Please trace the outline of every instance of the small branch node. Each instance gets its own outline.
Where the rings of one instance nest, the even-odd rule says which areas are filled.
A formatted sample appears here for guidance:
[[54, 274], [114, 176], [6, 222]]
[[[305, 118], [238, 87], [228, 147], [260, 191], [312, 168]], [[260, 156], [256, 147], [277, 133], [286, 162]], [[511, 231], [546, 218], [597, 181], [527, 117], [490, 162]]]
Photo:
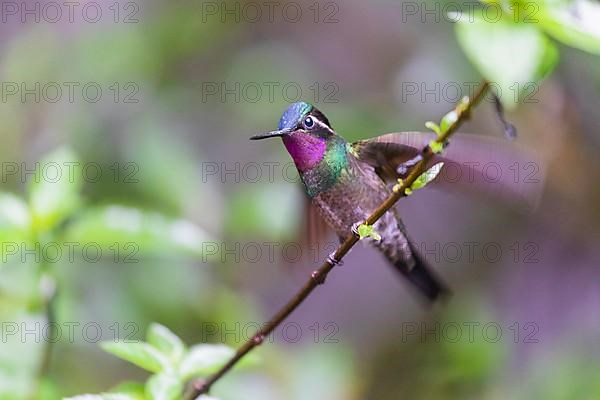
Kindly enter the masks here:
[[321, 274], [320, 273], [318, 270], [316, 270], [311, 273], [311, 278], [319, 285], [323, 284], [325, 281], [325, 276]]
[[257, 345], [261, 345], [264, 342], [265, 336], [264, 334], [258, 333], [260, 334], [256, 334], [253, 338], [253, 342]]
[[206, 380], [200, 379], [197, 380], [193, 382], [193, 384], [194, 389], [199, 393], [197, 394], [202, 394], [206, 393], [206, 388], [207, 390], [206, 383], [207, 383]]

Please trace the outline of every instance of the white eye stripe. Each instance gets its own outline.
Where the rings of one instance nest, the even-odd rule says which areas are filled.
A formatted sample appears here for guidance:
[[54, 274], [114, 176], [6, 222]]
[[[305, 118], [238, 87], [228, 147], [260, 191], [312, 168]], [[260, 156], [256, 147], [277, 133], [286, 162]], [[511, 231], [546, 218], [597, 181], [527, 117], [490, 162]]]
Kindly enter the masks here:
[[332, 129], [326, 124], [321, 121], [316, 117], [311, 115], [312, 120], [321, 127], [324, 128], [326, 128], [329, 132], [334, 133]]

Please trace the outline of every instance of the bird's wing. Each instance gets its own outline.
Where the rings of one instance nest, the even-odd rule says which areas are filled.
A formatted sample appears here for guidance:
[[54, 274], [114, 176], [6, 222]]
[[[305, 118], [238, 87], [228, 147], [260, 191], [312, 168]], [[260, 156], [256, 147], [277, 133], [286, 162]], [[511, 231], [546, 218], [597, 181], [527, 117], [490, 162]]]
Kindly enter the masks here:
[[329, 236], [332, 231], [320, 214], [316, 207], [312, 204], [312, 200], [305, 195], [304, 206], [304, 212], [305, 218], [303, 226], [302, 224], [301, 244], [308, 246], [310, 250], [317, 248], [322, 245]]
[[[524, 202], [531, 207], [536, 206], [542, 193], [545, 168], [540, 158], [528, 150], [504, 139], [468, 134], [454, 134], [450, 140], [450, 144], [440, 155], [436, 155], [428, 165], [428, 168], [439, 162], [445, 163], [439, 175], [432, 183], [432, 187], [473, 192], [498, 200], [520, 203]], [[424, 146], [436, 138], [436, 133], [408, 132], [386, 134], [375, 138], [359, 141], [352, 144], [352, 153], [361, 160], [373, 166], [381, 178], [388, 183], [396, 183], [397, 178], [404, 178]]]

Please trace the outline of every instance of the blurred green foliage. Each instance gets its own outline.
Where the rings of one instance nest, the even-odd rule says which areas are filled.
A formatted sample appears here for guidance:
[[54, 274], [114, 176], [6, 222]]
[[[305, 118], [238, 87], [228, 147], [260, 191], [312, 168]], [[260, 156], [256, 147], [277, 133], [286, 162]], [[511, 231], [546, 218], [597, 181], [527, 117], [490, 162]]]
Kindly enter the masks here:
[[[158, 324], [152, 324], [149, 328], [146, 342], [129, 343], [125, 342], [106, 342], [101, 345], [106, 351], [115, 355], [153, 373], [144, 386], [134, 382], [125, 382], [118, 385], [113, 392], [97, 395], [84, 395], [68, 398], [72, 400], [112, 400], [116, 399], [127, 400], [175, 400], [180, 398], [186, 383], [191, 379], [206, 376], [215, 371], [234, 354], [235, 350], [224, 345], [216, 345], [204, 344], [196, 345], [188, 349], [179, 337], [163, 326]], [[242, 362], [241, 366], [251, 363], [254, 357], [250, 356]], [[201, 399], [211, 399], [212, 397], [202, 396]]]
[[[588, 0], [576, 1], [544, 0], [533, 1], [521, 0], [513, 0], [506, 2], [494, 0], [483, 0], [484, 6], [496, 6], [500, 17], [485, 17], [481, 7], [475, 15], [453, 15], [457, 19], [456, 32], [458, 40], [468, 57], [488, 80], [499, 86], [502, 100], [505, 105], [512, 108], [527, 91], [527, 86], [540, 81], [554, 70], [558, 61], [558, 50], [546, 34], [568, 45], [595, 54], [600, 54], [600, 33], [592, 22], [592, 15], [598, 15], [598, 4]], [[513, 96], [516, 91], [521, 96]]]
[[[203, 82], [297, 82], [307, 91], [316, 82], [342, 82], [341, 101], [324, 102], [324, 86], [314, 103], [322, 102], [335, 118], [334, 126], [350, 140], [389, 130], [411, 129], [447, 109], [447, 104], [405, 104], [379, 89], [391, 87], [394, 71], [415, 71], [421, 78], [446, 74], [455, 79], [475, 78], [444, 24], [402, 27], [400, 34], [388, 27], [398, 20], [370, 22], [360, 5], [339, 5], [353, 23], [336, 31], [303, 24], [224, 24], [218, 16], [199, 23], [198, 3], [143, 2], [143, 23], [80, 27], [43, 24], [3, 27], [1, 76], [4, 82], [95, 81], [105, 89], [105, 101], [47, 104], [10, 98], [0, 106], [1, 159], [13, 161], [38, 160], [41, 165], [95, 161], [107, 172], [113, 164], [138, 167], [135, 185], [123, 180], [133, 169], [121, 169], [118, 180], [107, 174], [97, 183], [82, 182], [79, 167], [55, 182], [33, 177], [25, 188], [15, 176], [4, 177], [0, 200], [0, 242], [22, 244], [38, 255], [22, 261], [17, 254], [5, 254], [0, 270], [0, 313], [3, 325], [0, 359], [0, 400], [35, 399], [46, 400], [115, 388], [106, 398], [176, 398], [187, 378], [208, 375], [226, 359], [241, 340], [229, 337], [199, 338], [199, 321], [237, 322], [262, 320], [275, 305], [276, 291], [264, 294], [270, 307], [263, 307], [257, 293], [287, 280], [286, 276], [213, 258], [205, 260], [202, 243], [238, 238], [281, 240], [293, 238], [302, 222], [301, 190], [281, 178], [267, 184], [238, 183], [224, 188], [203, 180], [198, 165], [228, 153], [236, 160], [249, 160], [251, 151], [232, 149], [234, 140], [245, 139], [256, 127], [272, 127], [286, 99], [248, 103], [203, 99]], [[592, 350], [569, 347], [569, 338], [564, 339], [565, 353], [542, 357], [513, 372], [509, 352], [518, 353], [521, 348], [481, 341], [422, 345], [399, 343], [392, 323], [383, 327], [382, 341], [362, 339], [333, 346], [268, 344], [262, 350], [262, 365], [252, 373], [235, 374], [214, 389], [220, 399], [332, 399], [416, 397], [425, 399], [512, 398], [584, 399], [597, 397], [600, 366]], [[502, 101], [509, 107], [517, 104], [512, 85], [526, 91], [525, 84], [545, 79], [559, 64], [558, 50], [570, 47], [600, 55], [600, 37], [597, 26], [600, 5], [588, 0], [564, 1], [498, 1], [504, 13], [497, 24], [480, 18], [455, 24], [456, 39], [478, 72], [504, 89]], [[127, 337], [136, 343], [108, 342], [102, 348], [153, 373], [150, 377], [98, 351], [97, 345], [80, 339], [55, 343], [49, 376], [39, 378], [38, 372], [48, 341], [25, 340], [8, 330], [47, 326], [49, 304], [54, 305], [57, 324], [94, 321], [117, 338]], [[96, 242], [109, 257], [92, 265], [84, 261], [51, 263], [35, 245]], [[583, 72], [600, 77], [596, 59], [565, 51]], [[115, 102], [109, 86], [120, 83], [119, 101], [127, 94], [125, 83], [136, 83], [138, 103]], [[336, 296], [363, 300], [360, 287]], [[287, 161], [282, 151], [271, 151], [260, 156]], [[211, 342], [188, 347], [164, 326], [169, 326], [189, 343]], [[114, 244], [134, 243], [134, 248], [122, 248], [114, 260]], [[347, 301], [354, 322], [361, 318], [352, 301]], [[534, 22], [527, 20], [532, 2], [537, 5]], [[473, 315], [469, 307], [460, 307], [456, 316]], [[478, 318], [500, 319], [491, 312]], [[123, 263], [132, 253], [137, 263]], [[571, 355], [589, 353], [589, 360]], [[551, 345], [539, 352], [555, 353]], [[520, 387], [509, 389], [519, 377]], [[386, 18], [386, 8], [376, 18]]]
[[[10, 193], [0, 193], [2, 212], [0, 219], [0, 236], [2, 240], [2, 305], [3, 315], [12, 327], [19, 330], [25, 326], [49, 326], [58, 322], [50, 318], [48, 307], [53, 307], [58, 270], [57, 261], [68, 263], [68, 257], [61, 255], [63, 250], [74, 244], [83, 245], [93, 243], [101, 252], [114, 254], [116, 259], [137, 262], [136, 254], [187, 254], [199, 257], [202, 253], [201, 243], [209, 240], [209, 236], [200, 228], [189, 221], [172, 219], [158, 213], [117, 205], [106, 205], [97, 209], [86, 203], [81, 195], [82, 181], [81, 163], [71, 149], [60, 148], [45, 156], [37, 165], [37, 170], [28, 188], [27, 202]], [[24, 398], [36, 385], [35, 366], [52, 339], [38, 340], [35, 346], [19, 342], [21, 335], [7, 335], [3, 334], [3, 341], [10, 344], [9, 351], [0, 353], [0, 375], [4, 381], [12, 381], [12, 385], [2, 385], [2, 398]], [[151, 339], [159, 335], [162, 328], [156, 327], [150, 334]], [[24, 266], [24, 259], [27, 249], [33, 252]], [[115, 246], [125, 245], [122, 253], [114, 252]], [[48, 246], [56, 246], [57, 252], [51, 253]], [[52, 166], [55, 176], [49, 173]], [[155, 343], [162, 343], [156, 338]]]

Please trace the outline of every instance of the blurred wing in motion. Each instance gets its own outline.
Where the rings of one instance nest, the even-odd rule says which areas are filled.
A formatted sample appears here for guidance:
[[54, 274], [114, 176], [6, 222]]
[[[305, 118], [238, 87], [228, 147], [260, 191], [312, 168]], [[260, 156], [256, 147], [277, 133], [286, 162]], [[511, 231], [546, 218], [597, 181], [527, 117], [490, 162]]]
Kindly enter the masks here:
[[[436, 155], [428, 164], [428, 168], [439, 162], [445, 163], [440, 173], [432, 183], [432, 187], [472, 192], [497, 200], [508, 202], [524, 203], [533, 209], [537, 204], [542, 193], [544, 178], [544, 166], [540, 158], [524, 148], [504, 139], [468, 134], [454, 134], [450, 140], [450, 144], [440, 155]], [[436, 138], [436, 133], [408, 132], [386, 134], [372, 139], [358, 141], [352, 144], [353, 149], [358, 158], [375, 167], [378, 174], [385, 182], [396, 183], [397, 178], [404, 178], [423, 147]]]
[[312, 203], [311, 199], [305, 196], [305, 202], [304, 200], [306, 220], [304, 228], [305, 232], [304, 237], [308, 245], [317, 245], [323, 242], [332, 231], [321, 216], [316, 208]]

